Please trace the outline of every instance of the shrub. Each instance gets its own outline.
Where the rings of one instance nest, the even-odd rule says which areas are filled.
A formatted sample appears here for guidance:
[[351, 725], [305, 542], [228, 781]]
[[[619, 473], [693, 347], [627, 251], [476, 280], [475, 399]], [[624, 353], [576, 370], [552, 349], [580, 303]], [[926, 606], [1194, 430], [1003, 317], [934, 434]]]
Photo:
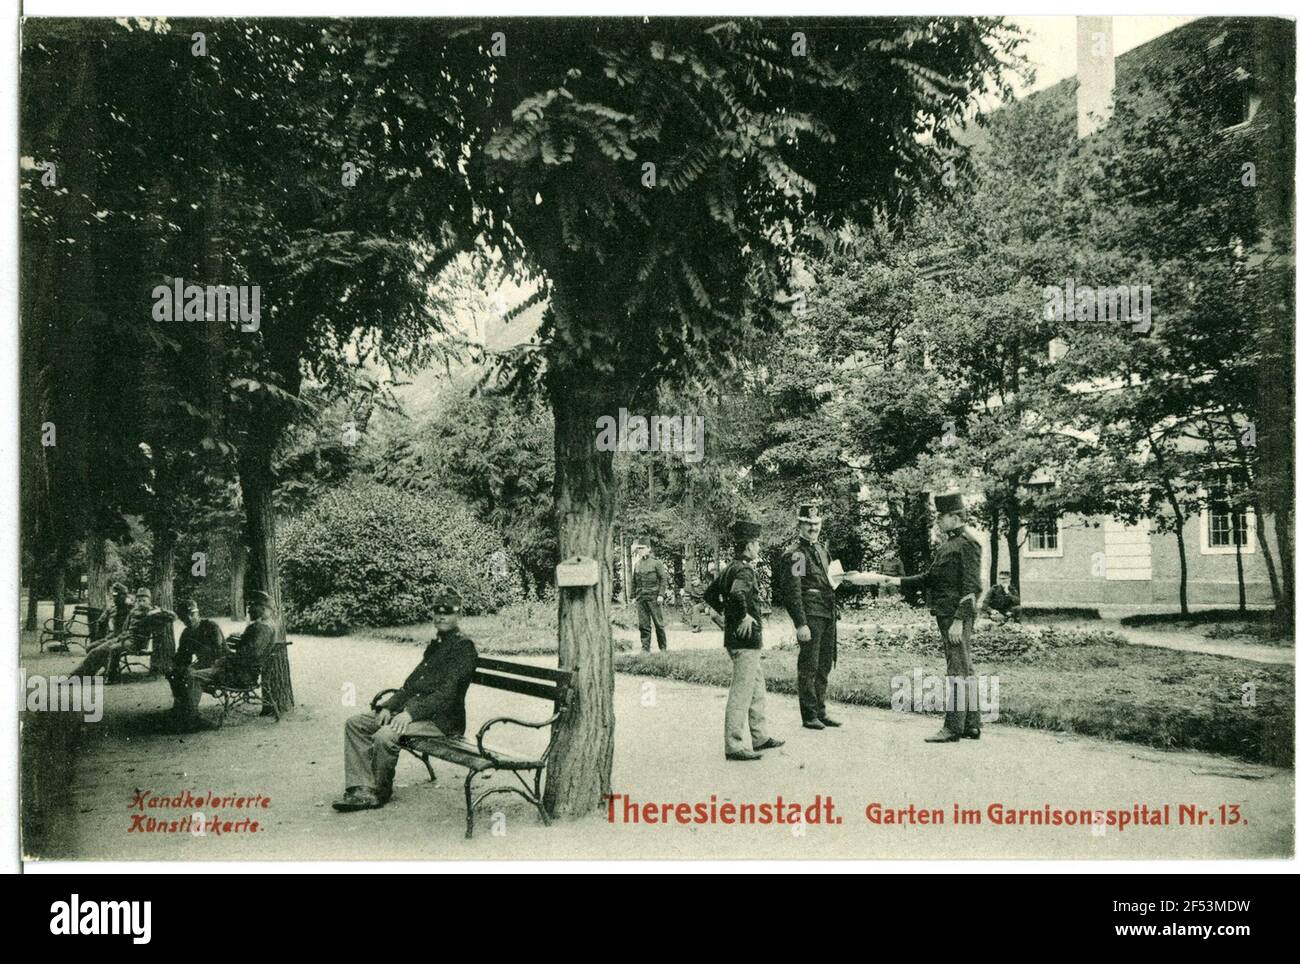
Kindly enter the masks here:
[[338, 634], [354, 626], [383, 626], [415, 623], [431, 619], [433, 599], [445, 587], [454, 588], [461, 596], [466, 615], [493, 612], [521, 597], [517, 580], [496, 577], [493, 562], [504, 551], [497, 536], [454, 497], [406, 493], [373, 482], [356, 482], [327, 493], [286, 524], [280, 544], [282, 587], [289, 626], [294, 630]]

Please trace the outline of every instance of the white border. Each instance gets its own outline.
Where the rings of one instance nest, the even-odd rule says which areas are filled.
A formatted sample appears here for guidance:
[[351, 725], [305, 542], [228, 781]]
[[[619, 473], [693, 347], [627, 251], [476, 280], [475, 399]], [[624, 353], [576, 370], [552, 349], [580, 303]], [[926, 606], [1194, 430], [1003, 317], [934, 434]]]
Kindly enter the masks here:
[[[1296, 873], [1297, 860], [1289, 859], [1171, 861], [998, 860], [747, 862], [707, 860], [688, 862], [641, 861], [338, 863], [121, 862], [107, 863], [53, 861], [30, 863], [22, 868], [31, 873], [384, 873], [424, 873], [435, 867], [466, 872], [582, 873], [586, 872], [679, 873], [683, 870], [756, 873], [1056, 873], [1087, 874], [1146, 873]], [[24, 16], [112, 16], [124, 13], [181, 16], [359, 16], [686, 15], [742, 13], [753, 15], [875, 15], [919, 13], [915, 3], [792, 2], [788, 0], [714, 0], [703, 8], [697, 0], [661, 0], [633, 5], [622, 0], [578, 0], [549, 4], [478, 0], [473, 5], [401, 0], [243, 0], [32, 0], [15, 5]], [[17, 543], [17, 319], [17, 177], [1, 179], [7, 217], [2, 227], [5, 257], [0, 266], [0, 300], [7, 352], [1, 364], [3, 419], [0, 423], [0, 477], [11, 499], [0, 527], [0, 555], [10, 567], [10, 592], [0, 591], [0, 617], [12, 630], [6, 638], [11, 666], [16, 663], [18, 614]], [[1010, 4], [1011, 10], [999, 10], [988, 4], [949, 0], [941, 5], [946, 13], [1057, 16], [1111, 12], [1118, 16], [1217, 15], [1295, 17], [1294, 3], [1271, 2], [1234, 5], [1196, 0], [1164, 3], [1134, 0], [1122, 10], [1080, 10], [1079, 5], [1058, 0]], [[6, 158], [17, 159], [18, 17], [11, 19], [0, 47], [0, 75], [8, 80], [0, 120]], [[13, 751], [0, 771], [0, 819], [5, 865], [17, 868], [17, 753]], [[16, 686], [0, 686], [0, 716], [5, 749], [16, 750], [18, 740]]]

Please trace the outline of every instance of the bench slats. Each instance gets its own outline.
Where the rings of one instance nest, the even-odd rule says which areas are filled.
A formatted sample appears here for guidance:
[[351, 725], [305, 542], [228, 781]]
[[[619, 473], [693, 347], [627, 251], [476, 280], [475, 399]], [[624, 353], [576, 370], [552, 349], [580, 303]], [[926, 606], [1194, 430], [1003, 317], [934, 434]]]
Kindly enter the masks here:
[[476, 668], [508, 673], [515, 676], [528, 677], [547, 680], [557, 683], [569, 684], [573, 675], [572, 671], [558, 669], [513, 662], [481, 656], [476, 660]]
[[472, 678], [472, 683], [489, 688], [503, 690], [552, 701], [560, 698], [562, 688], [552, 683], [543, 683], [484, 671], [476, 669]]

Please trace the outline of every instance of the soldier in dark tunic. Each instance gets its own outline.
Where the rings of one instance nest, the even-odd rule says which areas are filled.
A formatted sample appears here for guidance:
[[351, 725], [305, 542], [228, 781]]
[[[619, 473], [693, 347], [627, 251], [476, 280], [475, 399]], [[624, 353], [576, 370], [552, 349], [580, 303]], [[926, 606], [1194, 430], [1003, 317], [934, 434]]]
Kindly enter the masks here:
[[460, 597], [445, 593], [435, 601], [435, 625], [438, 633], [425, 650], [421, 661], [400, 688], [372, 711], [350, 717], [344, 728], [345, 795], [333, 803], [334, 810], [345, 812], [380, 808], [390, 800], [402, 736], [462, 736], [466, 728], [465, 697], [476, 666], [477, 652], [473, 641], [459, 632]]
[[825, 700], [830, 672], [837, 658], [836, 618], [837, 614], [835, 595], [828, 573], [830, 561], [829, 550], [819, 541], [822, 519], [816, 504], [804, 503], [799, 506], [799, 538], [782, 556], [778, 577], [782, 583], [782, 599], [795, 627], [799, 651], [797, 666], [799, 704], [804, 727], [816, 731], [841, 724], [827, 715]]
[[99, 640], [118, 633], [124, 628], [127, 616], [133, 607], [133, 602], [126, 586], [121, 581], [113, 584], [111, 591], [112, 603], [99, 616], [94, 627], [93, 640]]
[[191, 711], [191, 705], [197, 705], [198, 700], [192, 700], [190, 690], [191, 675], [189, 670], [204, 670], [212, 667], [230, 654], [221, 627], [212, 620], [200, 618], [200, 608], [196, 600], [188, 599], [182, 610], [181, 617], [186, 627], [182, 632], [172, 669], [168, 676], [174, 698], [173, 711], [182, 718], [187, 718]]
[[980, 601], [979, 612], [995, 623], [1001, 623], [1007, 621], [1018, 622], [1022, 613], [1020, 596], [1011, 589], [1011, 573], [1005, 569], [998, 573], [998, 582], [989, 588]]
[[638, 625], [643, 652], [650, 652], [651, 630], [652, 625], [660, 651], [666, 651], [667, 643], [662, 606], [664, 597], [671, 586], [666, 568], [662, 562], [654, 556], [652, 547], [645, 543], [641, 543], [644, 553], [633, 566], [632, 591], [638, 609]]
[[944, 647], [947, 671], [945, 723], [938, 733], [926, 738], [927, 742], [944, 743], [957, 741], [962, 738], [979, 739], [981, 730], [976, 682], [970, 650], [976, 612], [976, 603], [982, 591], [981, 566], [982, 551], [978, 542], [966, 529], [965, 511], [960, 492], [934, 497], [938, 525], [947, 537], [934, 554], [927, 571], [914, 575], [898, 577], [873, 575], [886, 585], [924, 587], [931, 613], [935, 616]]
[[276, 625], [273, 621], [271, 600], [266, 592], [258, 590], [249, 594], [248, 608], [251, 621], [239, 635], [231, 637], [231, 645], [207, 668], [190, 667], [187, 672], [186, 683], [187, 706], [183, 716], [193, 725], [200, 725], [198, 710], [205, 687], [218, 683], [233, 686], [250, 686], [257, 683], [264, 661], [277, 643]]
[[103, 670], [107, 682], [116, 682], [120, 677], [123, 657], [128, 654], [139, 654], [149, 650], [155, 633], [165, 628], [169, 629], [177, 617], [173, 612], [153, 606], [151, 590], [142, 586], [135, 592], [135, 603], [123, 619], [121, 627], [112, 634], [92, 645], [83, 660], [73, 671], [73, 675], [92, 676]]
[[762, 645], [762, 614], [758, 576], [753, 564], [759, 553], [760, 525], [751, 521], [740, 521], [733, 526], [732, 532], [736, 553], [732, 563], [705, 589], [705, 601], [724, 617], [724, 645], [732, 661], [733, 671], [725, 713], [724, 740], [725, 755], [728, 760], [753, 761], [761, 758], [761, 751], [780, 747], [784, 741], [769, 736], [766, 730], [765, 707], [765, 683], [760, 656]]

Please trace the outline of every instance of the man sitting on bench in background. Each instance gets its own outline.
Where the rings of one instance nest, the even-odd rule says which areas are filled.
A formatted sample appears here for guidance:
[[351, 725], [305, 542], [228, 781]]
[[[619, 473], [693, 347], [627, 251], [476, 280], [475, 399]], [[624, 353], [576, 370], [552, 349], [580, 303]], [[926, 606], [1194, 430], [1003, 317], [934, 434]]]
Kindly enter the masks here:
[[173, 713], [184, 721], [192, 718], [191, 705], [198, 705], [191, 695], [191, 670], [208, 670], [230, 654], [221, 627], [212, 620], [200, 618], [200, 608], [196, 600], [188, 599], [182, 609], [181, 617], [186, 626], [181, 635], [172, 670], [168, 677], [174, 697]]
[[462, 736], [466, 727], [465, 699], [475, 668], [477, 652], [473, 641], [459, 632], [460, 597], [449, 592], [434, 600], [434, 621], [438, 636], [425, 649], [422, 660], [402, 685], [372, 712], [357, 714], [347, 721], [344, 728], [345, 795], [333, 803], [334, 809], [343, 812], [381, 808], [392, 796], [394, 775], [399, 753], [398, 740], [404, 736]]
[[93, 644], [80, 664], [72, 672], [75, 676], [92, 676], [104, 669], [108, 683], [120, 679], [122, 657], [127, 654], [138, 654], [148, 650], [160, 621], [173, 622], [177, 616], [171, 611], [154, 607], [152, 603], [151, 590], [142, 586], [135, 592], [135, 605], [127, 614], [123, 625], [112, 635]]
[[187, 705], [183, 712], [183, 723], [197, 727], [206, 726], [197, 713], [205, 687], [215, 683], [235, 687], [253, 686], [257, 683], [263, 662], [270, 651], [276, 644], [276, 627], [271, 617], [271, 600], [266, 592], [258, 590], [249, 593], [248, 610], [251, 621], [237, 638], [232, 636], [232, 642], [209, 668], [190, 668], [187, 673], [186, 686]]

